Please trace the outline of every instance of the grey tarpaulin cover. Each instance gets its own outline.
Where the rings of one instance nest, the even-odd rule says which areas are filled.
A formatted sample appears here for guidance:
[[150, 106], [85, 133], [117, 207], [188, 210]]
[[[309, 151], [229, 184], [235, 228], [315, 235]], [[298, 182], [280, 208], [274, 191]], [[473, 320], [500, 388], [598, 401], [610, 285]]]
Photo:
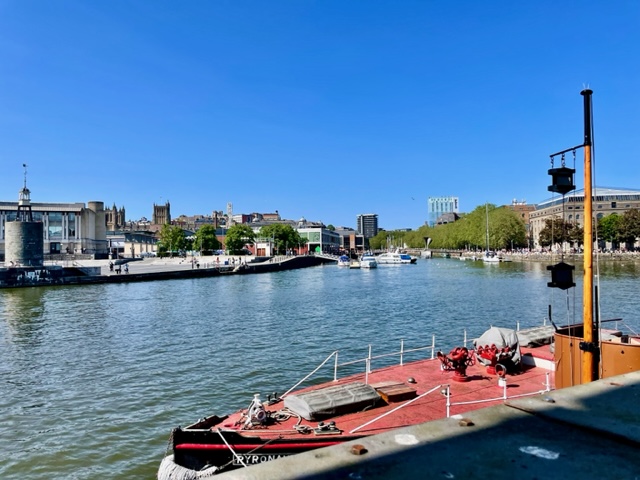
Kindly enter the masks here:
[[332, 386], [307, 392], [286, 396], [284, 400], [284, 406], [293, 412], [310, 421], [319, 420], [326, 417], [354, 412], [373, 406], [380, 400], [380, 396], [372, 386], [362, 383], [356, 382], [343, 385]]
[[[497, 327], [492, 327], [483, 333], [478, 339], [474, 340], [474, 347], [482, 346], [482, 347], [495, 345], [499, 350], [508, 346], [512, 353], [511, 357], [507, 362], [507, 359], [499, 359], [498, 362], [504, 365], [511, 374], [514, 369], [519, 369], [521, 364], [521, 353], [517, 334], [515, 330]], [[478, 361], [484, 364], [488, 364], [488, 361], [478, 356]]]

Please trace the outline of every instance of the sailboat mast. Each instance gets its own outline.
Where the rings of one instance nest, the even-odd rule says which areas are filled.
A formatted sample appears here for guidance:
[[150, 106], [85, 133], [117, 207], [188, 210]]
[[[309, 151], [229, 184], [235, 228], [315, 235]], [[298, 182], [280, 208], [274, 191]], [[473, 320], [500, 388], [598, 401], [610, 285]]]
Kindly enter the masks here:
[[485, 204], [486, 216], [486, 222], [485, 220], [486, 226], [486, 251], [488, 252], [490, 251], [489, 238], [489, 223], [488, 208], [488, 204]]
[[[593, 241], [592, 176], [592, 151], [591, 100], [592, 90], [586, 89], [581, 92], [584, 98], [584, 247], [583, 310], [583, 341], [587, 346], [591, 346], [594, 338], [593, 317]], [[587, 383], [597, 379], [598, 374], [597, 365], [598, 359], [593, 348], [586, 348], [583, 353], [582, 376], [583, 383]]]

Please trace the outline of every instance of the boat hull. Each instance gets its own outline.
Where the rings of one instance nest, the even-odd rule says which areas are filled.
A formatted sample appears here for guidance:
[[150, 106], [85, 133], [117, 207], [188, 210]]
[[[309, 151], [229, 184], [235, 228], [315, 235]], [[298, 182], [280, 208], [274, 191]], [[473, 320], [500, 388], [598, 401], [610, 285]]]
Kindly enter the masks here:
[[241, 434], [235, 431], [213, 429], [205, 430], [194, 430], [175, 428], [172, 435], [173, 443], [173, 463], [185, 469], [197, 472], [208, 469], [211, 473], [221, 471], [226, 471], [245, 466], [253, 465], [319, 448], [325, 447], [356, 439], [362, 437], [351, 435], [307, 435], [301, 438], [266, 438], [258, 436]]

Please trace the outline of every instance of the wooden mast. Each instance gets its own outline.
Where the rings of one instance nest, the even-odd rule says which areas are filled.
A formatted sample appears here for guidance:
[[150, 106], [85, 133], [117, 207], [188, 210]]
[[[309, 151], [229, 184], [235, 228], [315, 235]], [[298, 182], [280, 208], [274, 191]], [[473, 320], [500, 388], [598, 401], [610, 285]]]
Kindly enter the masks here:
[[592, 143], [591, 128], [591, 98], [592, 90], [586, 89], [580, 92], [584, 99], [584, 246], [583, 314], [583, 340], [586, 347], [583, 352], [582, 373], [582, 383], [589, 383], [597, 378], [597, 366], [598, 356], [592, 347], [594, 338], [593, 317], [593, 231], [592, 194], [592, 156], [591, 149]]

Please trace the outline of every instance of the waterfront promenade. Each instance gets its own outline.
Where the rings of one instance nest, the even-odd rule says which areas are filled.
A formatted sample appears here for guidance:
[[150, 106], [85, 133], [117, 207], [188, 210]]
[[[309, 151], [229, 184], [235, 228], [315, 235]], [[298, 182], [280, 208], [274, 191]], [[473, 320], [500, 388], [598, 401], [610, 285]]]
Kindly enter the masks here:
[[48, 262], [42, 267], [21, 267], [0, 269], [0, 288], [6, 288], [60, 285], [74, 285], [108, 283], [119, 283], [188, 278], [203, 278], [224, 275], [264, 273], [310, 267], [332, 262], [332, 259], [314, 255], [265, 257], [221, 256], [212, 257], [159, 258], [104, 260], [62, 260], [55, 262]]

